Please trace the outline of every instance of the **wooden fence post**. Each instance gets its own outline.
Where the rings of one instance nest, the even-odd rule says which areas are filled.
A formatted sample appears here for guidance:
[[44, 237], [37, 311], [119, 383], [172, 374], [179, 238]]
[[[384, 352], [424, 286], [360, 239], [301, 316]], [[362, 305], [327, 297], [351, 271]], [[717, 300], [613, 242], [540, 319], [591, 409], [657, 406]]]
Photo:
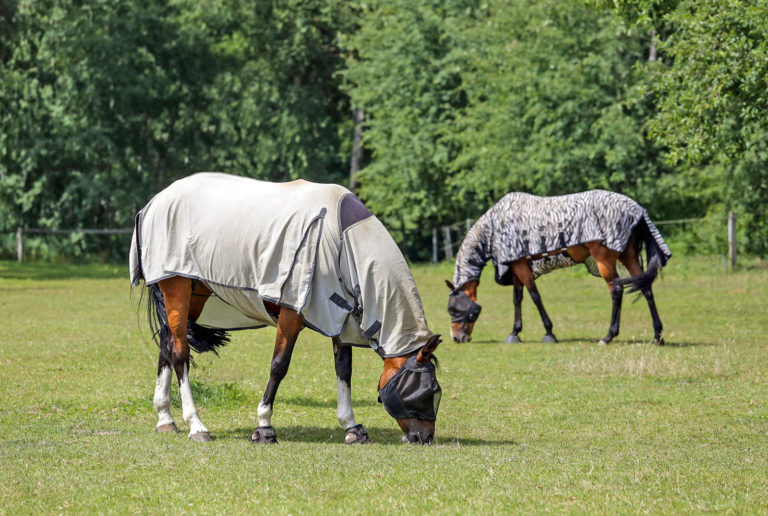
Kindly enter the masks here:
[[432, 258], [433, 264], [438, 264], [438, 241], [437, 228], [433, 228], [432, 237]]
[[736, 215], [734, 212], [730, 212], [728, 216], [728, 233], [729, 255], [729, 259], [731, 270], [735, 269], [737, 265], [737, 253], [738, 255], [737, 246], [736, 221]]
[[17, 227], [17, 257], [18, 263], [22, 263], [23, 259], [23, 232], [22, 227]]
[[444, 240], [444, 247], [446, 259], [452, 259], [453, 257], [452, 244], [451, 240], [450, 227], [448, 226], [443, 226]]

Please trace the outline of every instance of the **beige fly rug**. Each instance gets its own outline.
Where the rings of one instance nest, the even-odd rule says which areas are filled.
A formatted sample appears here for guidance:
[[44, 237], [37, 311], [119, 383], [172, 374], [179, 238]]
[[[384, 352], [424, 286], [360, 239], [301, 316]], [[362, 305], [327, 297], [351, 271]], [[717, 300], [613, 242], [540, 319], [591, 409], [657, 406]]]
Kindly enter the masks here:
[[204, 326], [232, 330], [276, 325], [276, 321], [264, 308], [263, 299], [292, 309], [301, 314], [307, 326], [327, 336], [338, 336], [345, 345], [370, 345], [383, 357], [404, 355], [423, 346], [432, 334], [428, 328], [421, 300], [406, 260], [382, 223], [348, 190], [340, 186], [299, 180], [285, 183], [272, 183], [219, 173], [199, 173], [177, 181], [156, 195], [137, 215], [130, 253], [131, 283], [151, 285], [171, 276], [183, 276], [203, 281], [213, 292], [197, 322]]

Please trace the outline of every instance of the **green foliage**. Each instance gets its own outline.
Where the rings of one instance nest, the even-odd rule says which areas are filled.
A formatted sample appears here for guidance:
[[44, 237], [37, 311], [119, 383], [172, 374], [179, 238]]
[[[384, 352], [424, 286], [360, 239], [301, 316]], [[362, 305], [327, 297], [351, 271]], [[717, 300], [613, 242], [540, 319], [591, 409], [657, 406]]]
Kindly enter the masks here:
[[408, 0], [372, 2], [362, 14], [359, 31], [345, 42], [350, 54], [345, 75], [354, 104], [365, 110], [367, 121], [364, 135], [366, 147], [371, 156], [368, 166], [356, 176], [362, 184], [360, 195], [374, 213], [380, 216], [399, 241], [412, 250], [411, 257], [421, 258], [431, 249], [422, 243], [431, 233], [431, 228], [451, 212], [451, 192], [446, 187], [446, 170], [455, 153], [452, 145], [444, 141], [443, 135], [449, 131], [458, 110], [464, 105], [464, 98], [457, 89], [460, 79], [449, 55], [454, 46], [455, 3], [447, 5], [443, 2], [412, 2]]
[[664, 213], [664, 203], [658, 203], [657, 180], [670, 170], [662, 164], [658, 150], [646, 139], [642, 125], [651, 107], [647, 102], [634, 102], [633, 97], [641, 81], [634, 72], [635, 65], [646, 57], [648, 41], [643, 35], [632, 34], [609, 15], [600, 15], [577, 4], [550, 1], [525, 3], [490, 2], [477, 21], [465, 31], [463, 44], [456, 54], [462, 70], [462, 82], [469, 104], [458, 119], [459, 130], [451, 135], [462, 149], [453, 165], [455, 174], [450, 181], [465, 199], [480, 199], [486, 205], [510, 191], [520, 190], [542, 195], [561, 194], [593, 188], [616, 190], [631, 195], [657, 214]]
[[[703, 248], [723, 253], [723, 229], [713, 226], [731, 210], [739, 213], [739, 236], [749, 253], [768, 254], [768, 125], [763, 114], [768, 110], [768, 6], [767, 2], [668, 0], [525, 0], [375, 1], [362, 3], [337, 0], [93, 0], [7, 0], [0, 3], [0, 232], [17, 228], [131, 227], [134, 214], [153, 194], [174, 179], [197, 171], [217, 170], [276, 181], [300, 178], [346, 184], [352, 137], [352, 107], [364, 110], [365, 164], [356, 179], [362, 183], [359, 194], [374, 213], [380, 216], [412, 260], [429, 257], [431, 228], [478, 216], [509, 190], [556, 194], [601, 187], [630, 195], [647, 207], [654, 219], [708, 217], [694, 237]], [[121, 239], [74, 238], [31, 242], [30, 253], [40, 257], [53, 255], [123, 257]], [[650, 48], [658, 49], [658, 59], [649, 63]]]
[[[326, 181], [344, 180], [343, 127], [349, 126], [349, 102], [339, 89], [336, 73], [344, 63], [336, 39], [354, 20], [354, 9], [339, 1], [281, 1], [252, 3], [235, 0], [192, 2], [98, 0], [93, 2], [23, 2], [5, 4], [0, 19], [12, 29], [0, 38], [0, 104], [0, 230], [19, 226], [61, 228], [84, 227], [131, 227], [134, 213], [156, 192], [177, 177], [204, 170], [219, 170], [273, 180], [286, 180], [301, 177]], [[73, 255], [86, 244], [72, 245]]]
[[768, 123], [764, 114], [768, 111], [768, 26], [768, 2], [708, 1], [684, 2], [665, 19], [674, 27], [673, 34], [659, 46], [667, 57], [655, 71], [654, 91], [658, 99], [658, 109], [649, 122], [652, 135], [669, 149], [668, 158], [671, 163], [680, 163], [696, 181], [710, 183], [713, 170], [719, 180], [711, 189], [710, 210], [736, 210], [744, 218], [746, 242], [750, 251], [765, 254], [768, 250], [768, 210], [764, 200], [768, 198]]

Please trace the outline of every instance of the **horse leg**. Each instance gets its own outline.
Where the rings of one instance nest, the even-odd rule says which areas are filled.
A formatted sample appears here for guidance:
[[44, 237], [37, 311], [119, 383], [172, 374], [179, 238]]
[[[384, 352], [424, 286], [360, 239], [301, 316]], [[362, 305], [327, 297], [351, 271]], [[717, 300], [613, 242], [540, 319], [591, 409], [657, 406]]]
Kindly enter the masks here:
[[532, 299], [538, 310], [546, 332], [544, 337], [542, 338], [542, 342], [547, 343], [553, 343], [558, 341], [552, 331], [553, 326], [544, 307], [539, 293], [535, 284], [533, 274], [527, 261], [525, 260], [517, 260], [511, 264], [512, 269], [514, 274], [521, 284], [525, 285]]
[[189, 379], [189, 346], [187, 340], [188, 321], [190, 308], [190, 300], [192, 292], [192, 281], [187, 278], [173, 277], [160, 282], [159, 286], [163, 294], [172, 344], [170, 351], [170, 362], [176, 372], [182, 404], [183, 419], [190, 425], [189, 439], [202, 442], [211, 440], [210, 433], [200, 420], [198, 412], [194, 402]]
[[171, 364], [167, 357], [169, 353], [171, 342], [163, 340], [160, 345], [164, 347], [159, 353], [158, 368], [155, 391], [153, 399], [153, 404], [158, 416], [158, 421], [155, 430], [159, 433], [180, 433], [176, 425], [170, 412], [171, 398], [170, 394], [172, 377]]
[[262, 443], [277, 443], [275, 431], [271, 424], [271, 419], [273, 412], [273, 404], [280, 384], [288, 372], [294, 346], [297, 338], [304, 325], [301, 316], [295, 311], [281, 306], [278, 319], [276, 338], [270, 370], [270, 377], [262, 401], [258, 404], [257, 412], [259, 425], [254, 431], [251, 437], [251, 442]]
[[514, 289], [513, 296], [515, 315], [513, 330], [511, 334], [505, 339], [505, 343], [520, 343], [522, 342], [519, 335], [522, 329], [522, 316], [521, 307], [523, 296], [523, 285], [516, 276], [513, 279], [513, 287]]
[[[657, 311], [651, 285], [646, 288], [640, 289], [647, 302], [652, 319], [654, 330], [654, 336], [653, 345], [664, 345], [665, 343], [661, 335], [663, 330], [663, 326]], [[642, 265], [640, 265], [639, 252], [633, 242], [630, 239], [630, 245], [619, 258], [632, 276], [636, 276], [643, 273]]]
[[337, 378], [337, 418], [339, 423], [345, 430], [345, 444], [362, 443], [370, 443], [367, 432], [363, 425], [356, 423], [351, 400], [352, 349], [351, 346], [344, 346], [337, 338], [333, 338], [333, 345], [335, 369]]
[[608, 287], [612, 301], [612, 307], [611, 320], [608, 332], [604, 338], [599, 341], [599, 345], [607, 345], [615, 337], [619, 334], [621, 309], [623, 297], [623, 286], [614, 281], [618, 278], [615, 264], [620, 254], [607, 248], [598, 242], [591, 242], [587, 247], [594, 259], [602, 278], [604, 279]]

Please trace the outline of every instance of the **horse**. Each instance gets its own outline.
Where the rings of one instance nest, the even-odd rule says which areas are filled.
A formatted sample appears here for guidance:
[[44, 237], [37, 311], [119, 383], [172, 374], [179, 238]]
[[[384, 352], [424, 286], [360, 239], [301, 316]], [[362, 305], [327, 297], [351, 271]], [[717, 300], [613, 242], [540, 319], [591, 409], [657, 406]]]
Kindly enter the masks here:
[[[471, 335], [481, 311], [477, 293], [481, 272], [486, 263], [491, 259], [495, 267], [495, 280], [502, 285], [513, 285], [514, 323], [512, 331], [505, 339], [506, 343], [521, 343], [523, 285], [527, 289], [540, 315], [545, 331], [542, 343], [557, 342], [552, 323], [545, 309], [535, 283], [537, 277], [556, 269], [584, 263], [593, 275], [601, 276], [607, 284], [612, 302], [611, 320], [608, 332], [598, 343], [607, 346], [619, 333], [620, 317], [624, 287], [629, 286], [629, 292], [640, 291], [647, 301], [654, 329], [654, 344], [663, 346], [662, 327], [651, 287], [658, 273], [671, 256], [671, 252], [643, 207], [625, 195], [601, 189], [561, 196], [541, 197], [515, 192], [508, 194], [481, 216], [468, 232], [457, 254], [453, 280], [445, 282], [450, 291], [448, 310], [451, 317], [451, 332], [454, 342], [471, 342]], [[619, 278], [616, 267], [617, 260], [629, 271], [630, 277]], [[643, 270], [641, 255], [643, 243], [646, 249], [647, 269]]]
[[184, 420], [189, 426], [190, 441], [211, 441], [210, 432], [200, 419], [189, 382], [190, 350], [214, 353], [229, 342], [229, 331], [268, 326], [277, 327], [267, 386], [257, 409], [258, 424], [250, 438], [253, 443], [277, 443], [277, 435], [271, 421], [277, 391], [288, 370], [297, 338], [305, 326], [331, 338], [337, 379], [337, 420], [345, 432], [344, 443], [370, 443], [366, 428], [356, 421], [351, 401], [352, 346], [370, 347], [384, 360], [378, 385], [379, 401], [402, 429], [404, 443], [432, 443], [441, 391], [436, 375], [436, 351], [441, 339], [429, 330], [416, 286], [405, 259], [381, 222], [348, 190], [340, 186], [302, 181], [271, 183], [219, 173], [199, 173], [176, 181], [156, 195], [136, 216], [130, 254], [131, 284], [136, 287], [144, 283], [150, 326], [160, 350], [153, 403], [158, 416], [157, 433], [179, 432], [170, 410], [172, 370], [176, 373]]

